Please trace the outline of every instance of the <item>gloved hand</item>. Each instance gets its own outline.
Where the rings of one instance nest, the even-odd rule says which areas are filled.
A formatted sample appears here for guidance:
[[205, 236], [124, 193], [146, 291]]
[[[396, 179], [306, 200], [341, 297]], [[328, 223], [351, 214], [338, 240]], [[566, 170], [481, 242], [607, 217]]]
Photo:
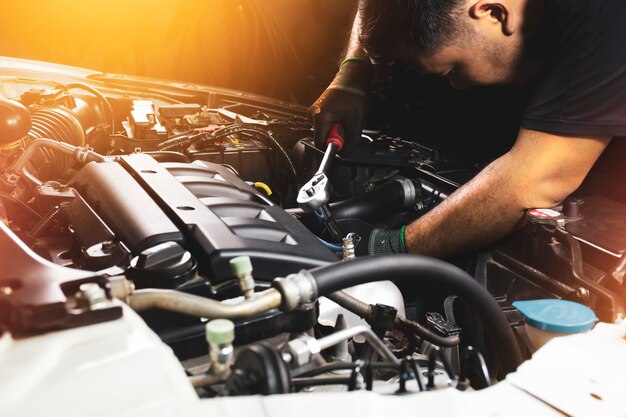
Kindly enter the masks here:
[[354, 148], [360, 138], [366, 115], [367, 105], [367, 93], [370, 87], [373, 70], [371, 64], [362, 60], [353, 60], [343, 64], [333, 81], [317, 100], [309, 109], [309, 116], [314, 124], [315, 140], [316, 147], [323, 150], [326, 148], [325, 141], [332, 125], [338, 123], [342, 124], [346, 134], [344, 146], [341, 152], [343, 156], [348, 155]]
[[368, 252], [369, 256], [398, 253], [407, 253], [404, 235], [404, 231], [405, 227], [399, 229], [386, 229], [374, 228], [369, 235], [368, 244]]

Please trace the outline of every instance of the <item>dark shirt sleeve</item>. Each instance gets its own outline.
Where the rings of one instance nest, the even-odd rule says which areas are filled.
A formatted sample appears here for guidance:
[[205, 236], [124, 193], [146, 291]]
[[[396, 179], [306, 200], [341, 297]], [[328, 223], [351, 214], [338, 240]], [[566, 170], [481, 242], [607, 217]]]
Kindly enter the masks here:
[[521, 127], [550, 133], [577, 136], [626, 136], [626, 0], [546, 0], [545, 24], [546, 30], [539, 41], [545, 44], [545, 63], [542, 77], [534, 96], [525, 111]]

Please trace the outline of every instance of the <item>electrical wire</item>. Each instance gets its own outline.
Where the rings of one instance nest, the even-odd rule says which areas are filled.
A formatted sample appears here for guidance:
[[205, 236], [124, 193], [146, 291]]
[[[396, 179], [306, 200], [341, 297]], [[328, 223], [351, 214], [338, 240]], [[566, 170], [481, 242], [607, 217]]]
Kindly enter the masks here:
[[170, 150], [183, 148], [187, 148], [196, 143], [200, 146], [204, 146], [221, 138], [238, 134], [250, 134], [257, 138], [270, 142], [269, 147], [278, 151], [285, 161], [291, 176], [293, 190], [298, 188], [298, 174], [294, 163], [289, 154], [271, 130], [251, 125], [234, 124], [223, 127], [212, 132], [204, 132], [194, 135], [171, 139], [162, 143], [157, 146], [157, 150]]
[[317, 237], [320, 242], [329, 249], [340, 254], [343, 252], [343, 248], [342, 247], [328, 242], [319, 237]]
[[37, 222], [27, 234], [33, 238], [38, 238], [43, 232], [47, 231], [54, 221], [56, 219], [63, 213], [61, 206], [55, 206], [52, 210]]
[[20, 200], [17, 199], [8, 194], [2, 193], [0, 193], [0, 198], [1, 198], [10, 202], [23, 208], [30, 214], [34, 217], [38, 219], [38, 220], [42, 218], [42, 216], [37, 212], [25, 203]]

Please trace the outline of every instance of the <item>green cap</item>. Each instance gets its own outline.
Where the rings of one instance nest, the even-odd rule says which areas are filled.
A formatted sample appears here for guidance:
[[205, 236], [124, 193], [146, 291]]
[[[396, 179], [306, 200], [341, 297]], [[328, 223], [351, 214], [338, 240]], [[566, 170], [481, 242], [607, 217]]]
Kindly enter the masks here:
[[216, 319], [209, 321], [206, 325], [206, 339], [209, 344], [216, 344], [220, 345], [232, 343], [235, 337], [234, 330], [235, 327], [233, 322], [227, 319]]
[[236, 276], [242, 275], [247, 273], [251, 273], [253, 269], [252, 266], [251, 261], [249, 256], [240, 256], [230, 260], [229, 262], [232, 274]]

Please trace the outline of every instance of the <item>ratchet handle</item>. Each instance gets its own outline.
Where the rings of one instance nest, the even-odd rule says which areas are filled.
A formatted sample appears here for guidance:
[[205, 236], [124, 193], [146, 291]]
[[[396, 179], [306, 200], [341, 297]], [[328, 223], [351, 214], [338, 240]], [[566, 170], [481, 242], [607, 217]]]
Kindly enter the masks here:
[[326, 141], [325, 140], [326, 145], [333, 144], [333, 143], [337, 145], [337, 152], [339, 152], [343, 149], [345, 132], [343, 126], [339, 123], [334, 123], [329, 131]]

